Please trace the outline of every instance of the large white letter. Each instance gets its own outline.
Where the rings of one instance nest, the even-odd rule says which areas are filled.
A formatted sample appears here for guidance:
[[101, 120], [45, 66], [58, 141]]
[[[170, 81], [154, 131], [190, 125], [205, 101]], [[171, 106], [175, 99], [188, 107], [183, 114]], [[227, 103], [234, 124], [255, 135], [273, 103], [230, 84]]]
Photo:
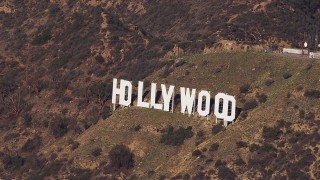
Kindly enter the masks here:
[[[132, 83], [130, 81], [122, 80], [120, 82], [120, 88], [121, 92], [120, 97], [120, 103], [118, 104], [125, 106], [130, 106], [132, 99]], [[127, 98], [126, 96], [126, 87], [128, 91]]]
[[[232, 122], [235, 118], [236, 105], [236, 101], [234, 97], [232, 96], [227, 95], [223, 93], [218, 93], [215, 97], [215, 107], [214, 112], [215, 116], [219, 119], [222, 119], [226, 121]], [[220, 99], [222, 99], [222, 112], [219, 112], [219, 109]], [[229, 110], [229, 106], [230, 104], [230, 108]], [[230, 111], [230, 115], [229, 113]]]
[[[161, 84], [162, 95], [164, 103], [164, 111], [169, 111], [170, 103], [171, 100], [173, 95], [174, 90], [174, 86], [170, 85], [168, 93], [166, 87], [164, 84]], [[173, 109], [173, 104], [172, 107]]]
[[[208, 115], [209, 115], [210, 111], [210, 93], [207, 91], [201, 91], [198, 96], [198, 110], [197, 110], [199, 114], [199, 115], [204, 117]], [[203, 103], [203, 97], [205, 97], [205, 107], [204, 111], [202, 108], [204, 107], [202, 107]]]
[[122, 91], [120, 90], [122, 89], [117, 87], [118, 83], [118, 81], [115, 77], [113, 80], [113, 84], [112, 99], [112, 104], [116, 104], [117, 103], [116, 100], [117, 95], [121, 96]]
[[143, 93], [144, 83], [141, 81], [139, 81], [138, 86], [138, 95], [137, 106], [140, 107], [149, 108], [150, 104], [149, 106], [149, 103], [145, 102], [143, 102]]
[[192, 93], [190, 93], [190, 89], [188, 87], [187, 89], [183, 87], [180, 88], [181, 98], [181, 113], [185, 113], [187, 107], [188, 114], [192, 115], [193, 106], [195, 102], [194, 103], [195, 99], [195, 95], [196, 91], [195, 89], [192, 89]]
[[151, 108], [162, 110], [162, 106], [163, 106], [162, 104], [158, 104], [154, 101], [156, 101], [156, 94], [157, 92], [156, 85], [155, 83], [151, 83]]

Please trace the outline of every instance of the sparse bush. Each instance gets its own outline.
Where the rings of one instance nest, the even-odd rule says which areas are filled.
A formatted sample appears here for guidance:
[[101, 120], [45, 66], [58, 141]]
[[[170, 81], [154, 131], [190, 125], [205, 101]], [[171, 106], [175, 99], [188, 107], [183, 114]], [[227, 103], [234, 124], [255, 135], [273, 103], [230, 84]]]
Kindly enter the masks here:
[[99, 114], [97, 114], [95, 108], [93, 107], [86, 115], [85, 120], [84, 118], [81, 122], [83, 125], [85, 129], [87, 129], [91, 127], [91, 126], [96, 124], [97, 123], [98, 123], [100, 115], [99, 117]]
[[142, 128], [141, 125], [138, 125], [134, 127], [133, 130], [137, 132], [138, 131]]
[[303, 86], [299, 85], [299, 87], [298, 85], [296, 89], [299, 93], [302, 89], [303, 91]]
[[205, 139], [205, 132], [202, 130], [201, 130], [197, 132], [196, 137], [196, 145], [198, 145], [202, 143]]
[[61, 56], [57, 58], [52, 61], [49, 68], [50, 68], [50, 70], [54, 71], [58, 70], [64, 66], [68, 63], [71, 57], [72, 56], [68, 54], [65, 54], [61, 55]]
[[9, 133], [5, 135], [3, 139], [5, 142], [8, 141], [15, 139], [21, 136], [20, 135], [19, 133], [12, 132], [11, 134], [9, 131]]
[[250, 90], [250, 85], [249, 84], [245, 84], [241, 86], [240, 89], [240, 93], [248, 93]]
[[97, 55], [95, 58], [96, 61], [101, 64], [102, 63], [105, 61], [103, 57], [101, 55]]
[[306, 120], [314, 120], [315, 118], [315, 114], [311, 112], [310, 112], [306, 114], [305, 117]]
[[160, 73], [159, 77], [164, 78], [168, 77], [173, 71], [173, 69], [167, 66], [166, 66], [164, 70]]
[[286, 98], [290, 99], [292, 94], [289, 92], [286, 94]]
[[68, 178], [68, 180], [81, 180], [92, 179], [93, 173], [93, 171], [89, 169], [73, 168], [71, 170], [72, 174], [73, 174], [75, 175], [70, 175]]
[[79, 147], [80, 143], [77, 141], [70, 141], [69, 143], [71, 146], [71, 150], [73, 151]]
[[292, 77], [292, 74], [289, 72], [287, 72], [283, 74], [283, 78], [286, 79], [290, 79], [288, 78]]
[[303, 119], [305, 116], [305, 111], [303, 110], [299, 110], [299, 118]]
[[32, 124], [32, 116], [30, 114], [26, 114], [23, 119], [24, 120], [24, 124], [26, 127], [30, 127]]
[[306, 90], [304, 94], [305, 97], [319, 99], [320, 97], [320, 91], [319, 90], [315, 90], [311, 89], [312, 90]]
[[218, 169], [218, 175], [219, 179], [232, 180], [233, 180], [237, 177], [234, 172], [225, 166], [220, 166]]
[[22, 167], [25, 163], [25, 159], [19, 155], [13, 156], [5, 155], [3, 158], [2, 162], [4, 166], [4, 169], [11, 170], [16, 170], [21, 168], [19, 167]]
[[308, 72], [311, 68], [312, 70], [313, 65], [312, 64], [308, 64], [306, 67], [306, 69]]
[[274, 82], [274, 80], [270, 78], [265, 80], [265, 85], [267, 86], [271, 86]]
[[47, 29], [48, 30], [43, 31], [42, 34], [34, 38], [31, 44], [34, 45], [42, 45], [46, 43], [52, 38], [51, 31]]
[[221, 124], [217, 124], [213, 126], [212, 129], [212, 134], [215, 135], [219, 133], [220, 132], [225, 129]]
[[165, 180], [166, 178], [166, 176], [165, 175], [161, 175], [159, 178], [159, 180]]
[[183, 177], [183, 180], [190, 180], [190, 178], [191, 178], [189, 174], [185, 174]]
[[260, 150], [264, 152], [277, 151], [277, 149], [271, 144], [267, 143], [263, 143], [260, 149]]
[[261, 103], [265, 103], [266, 102], [268, 97], [266, 96], [268, 95], [263, 94], [265, 93], [261, 94], [257, 93], [256, 96], [257, 97], [259, 102]]
[[245, 165], [245, 163], [242, 158], [240, 158], [240, 157], [236, 159], [234, 163], [239, 166], [244, 165]]
[[240, 116], [244, 121], [248, 116], [248, 112], [246, 111], [242, 111], [240, 115]]
[[57, 160], [55, 161], [50, 163], [45, 166], [44, 167], [41, 171], [41, 175], [42, 177], [46, 177], [58, 174], [59, 170], [61, 169], [63, 165], [63, 161]]
[[64, 136], [68, 131], [68, 120], [64, 118], [58, 118], [57, 120], [53, 120], [51, 124], [51, 129], [53, 134], [55, 138], [58, 138]]
[[174, 65], [176, 68], [182, 66], [186, 64], [186, 61], [182, 60], [178, 62]]
[[225, 161], [221, 161], [220, 159], [215, 162], [215, 167], [225, 166], [226, 164], [226, 162]]
[[217, 74], [221, 72], [222, 72], [222, 68], [221, 67], [217, 67], [213, 69], [213, 74]]
[[280, 129], [281, 128], [275, 127], [264, 127], [263, 130], [263, 135], [262, 133], [263, 138], [267, 141], [271, 141], [270, 142], [278, 139], [282, 132]]
[[256, 108], [258, 106], [258, 102], [254, 99], [250, 99], [252, 100], [249, 100], [244, 103], [243, 110], [246, 111]]
[[100, 156], [102, 151], [103, 150], [99, 147], [98, 147], [94, 149], [91, 153], [94, 157]]
[[170, 126], [165, 130], [165, 134], [164, 132], [161, 137], [160, 142], [165, 144], [168, 145], [179, 146], [183, 144], [185, 140], [190, 138], [194, 136], [193, 135], [192, 127], [190, 126], [186, 128], [184, 128], [180, 127], [180, 128], [176, 130], [171, 126]]
[[129, 148], [123, 145], [115, 145], [110, 151], [108, 156], [110, 160], [110, 165], [112, 168], [119, 169], [123, 168], [125, 169], [129, 169], [133, 167], [134, 167], [134, 155], [129, 149]]
[[214, 143], [210, 146], [209, 151], [217, 151], [219, 147], [219, 144], [218, 143]]
[[107, 106], [105, 106], [102, 111], [101, 115], [103, 119], [107, 119], [110, 115], [110, 108]]
[[193, 151], [192, 156], [201, 156], [202, 154], [202, 152], [201, 151], [197, 149], [198, 150]]
[[202, 63], [203, 66], [207, 66], [208, 65], [208, 61], [207, 60], [203, 60]]
[[251, 144], [249, 147], [250, 152], [254, 152], [260, 149], [260, 146], [257, 144]]
[[41, 145], [41, 137], [37, 135], [32, 139], [28, 139], [26, 143], [22, 146], [21, 151], [24, 152], [30, 152], [37, 148]]
[[238, 141], [237, 143], [236, 141], [237, 148], [244, 148], [248, 147], [248, 144], [246, 142], [242, 141]]

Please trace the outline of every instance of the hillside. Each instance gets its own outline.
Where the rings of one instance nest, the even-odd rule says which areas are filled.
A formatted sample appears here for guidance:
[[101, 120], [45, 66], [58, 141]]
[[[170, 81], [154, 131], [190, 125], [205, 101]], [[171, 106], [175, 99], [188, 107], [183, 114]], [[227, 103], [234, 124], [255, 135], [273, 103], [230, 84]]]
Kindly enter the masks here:
[[[262, 53], [216, 53], [212, 54], [187, 56], [148, 77], [153, 82], [163, 82], [176, 85], [207, 89], [213, 93], [220, 92], [236, 95], [238, 106], [242, 111], [235, 124], [230, 125], [226, 128], [219, 127], [213, 119], [209, 121], [200, 118], [183, 115], [176, 112], [172, 114], [155, 110], [141, 109], [133, 107], [114, 111], [111, 116], [104, 120], [97, 116], [96, 123], [84, 130], [86, 123], [91, 122], [96, 115], [79, 113], [78, 117], [84, 116], [83, 120], [77, 121], [72, 101], [68, 103], [61, 103], [59, 108], [49, 104], [45, 98], [49, 92], [45, 90], [38, 95], [29, 98], [48, 104], [42, 110], [39, 102], [31, 101], [33, 106], [30, 112], [32, 119], [30, 127], [26, 126], [26, 117], [22, 116], [17, 122], [11, 122], [12, 126], [9, 131], [2, 129], [3, 142], [7, 145], [2, 148], [3, 156], [18, 156], [25, 160], [21, 167], [13, 162], [4, 162], [3, 177], [17, 176], [16, 172], [46, 176], [67, 177], [73, 174], [81, 176], [81, 171], [88, 172], [90, 176], [101, 177], [111, 177], [108, 168], [108, 151], [117, 144], [126, 144], [135, 155], [133, 168], [128, 171], [121, 171], [120, 176], [142, 179], [148, 178], [157, 179], [161, 177], [189, 176], [194, 178], [209, 177], [224, 177], [223, 173], [234, 174], [239, 178], [262, 177], [266, 176], [276, 178], [287, 176], [291, 178], [314, 177], [319, 177], [317, 164], [319, 163], [318, 141], [320, 136], [318, 131], [319, 121], [318, 97], [320, 91], [315, 91], [309, 96], [308, 92], [319, 88], [319, 63], [303, 59], [294, 59]], [[170, 125], [175, 128], [192, 126], [193, 137], [185, 139], [182, 145], [172, 145], [160, 142], [165, 130]], [[41, 137], [41, 143], [29, 152], [25, 152], [22, 147], [30, 139], [34, 140], [37, 135]], [[67, 132], [55, 137], [54, 121], [61, 121], [66, 123]], [[173, 68], [170, 74], [166, 77], [160, 76], [168, 68]], [[96, 157], [91, 154], [97, 148], [101, 148], [101, 154]], [[245, 92], [241, 93], [240, 88], [247, 84], [251, 87]], [[257, 101], [257, 107], [249, 105], [253, 98]], [[88, 107], [100, 108], [92, 102]], [[201, 150], [199, 154], [192, 153], [197, 149]], [[262, 94], [266, 96], [266, 100], [261, 99]], [[72, 148], [76, 141], [79, 146]], [[32, 162], [34, 158], [40, 159], [36, 162]], [[297, 168], [303, 172], [296, 173]], [[167, 58], [162, 61], [172, 61]], [[45, 122], [54, 124], [48, 126]], [[39, 163], [36, 168], [33, 163]], [[212, 149], [211, 144], [216, 144]], [[286, 159], [291, 159], [290, 164]], [[297, 157], [292, 160], [291, 156]]]
[[[297, 47], [304, 39], [304, 33], [315, 34], [319, 27], [320, 5], [317, 0], [305, 1], [296, 0], [284, 1], [261, 0], [217, 1], [148, 1], [96, 0], [84, 1], [65, 0], [59, 1], [9, 0], [0, 2], [0, 143], [0, 179], [7, 179], [138, 179], [251, 179], [255, 178], [278, 179], [320, 179], [319, 168], [319, 101], [320, 95], [319, 62], [303, 58], [264, 53], [265, 49], [286, 46]], [[209, 120], [179, 114], [177, 109], [172, 113], [134, 107], [112, 110], [111, 101], [112, 81], [115, 77], [130, 80], [136, 85], [138, 80], [209, 90], [212, 95], [221, 92], [236, 96], [238, 112], [236, 122], [225, 128], [215, 122], [214, 117]]]

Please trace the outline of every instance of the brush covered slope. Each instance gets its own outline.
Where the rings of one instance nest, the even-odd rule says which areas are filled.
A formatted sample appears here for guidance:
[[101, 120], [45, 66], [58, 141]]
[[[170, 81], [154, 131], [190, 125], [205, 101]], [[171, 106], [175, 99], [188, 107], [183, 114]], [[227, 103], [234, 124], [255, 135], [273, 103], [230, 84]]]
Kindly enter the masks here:
[[[176, 60], [163, 59], [170, 64], [146, 78], [159, 83], [175, 84], [177, 88], [184, 86], [210, 90], [212, 94], [220, 92], [236, 95], [237, 106], [241, 111], [235, 123], [225, 128], [215, 122], [213, 116], [209, 121], [205, 118], [191, 117], [178, 113], [178, 105], [173, 113], [134, 107], [128, 108], [120, 108], [110, 113], [110, 100], [102, 105], [98, 96], [89, 96], [87, 102], [79, 101], [70, 94], [65, 94], [71, 101], [59, 103], [51, 100], [50, 90], [45, 89], [37, 94], [29, 94], [20, 99], [22, 108], [20, 114], [10, 114], [12, 119], [17, 118], [16, 122], [9, 119], [2, 127], [2, 177], [48, 177], [65, 178], [82, 177], [109, 178], [116, 177], [139, 179], [191, 178], [195, 179], [216, 178], [226, 179], [261, 178], [319, 178], [319, 121], [319, 73], [320, 67], [318, 62], [302, 59], [295, 59], [261, 53], [216, 53], [212, 54], [187, 56]], [[124, 159], [110, 154], [112, 150], [123, 154]], [[107, 86], [96, 85], [110, 93], [107, 87], [108, 81], [101, 82]], [[112, 156], [118, 157], [119, 164], [113, 165]], [[81, 108], [85, 103], [87, 108]], [[7, 107], [14, 108], [13, 104]]]

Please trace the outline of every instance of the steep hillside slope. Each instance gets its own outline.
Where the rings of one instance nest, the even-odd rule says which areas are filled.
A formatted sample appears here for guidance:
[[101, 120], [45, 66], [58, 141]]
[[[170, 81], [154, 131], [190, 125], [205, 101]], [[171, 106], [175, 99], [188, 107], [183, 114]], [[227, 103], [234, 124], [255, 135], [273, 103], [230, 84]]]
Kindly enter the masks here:
[[[170, 113], [133, 107], [114, 111], [111, 116], [104, 120], [100, 117], [96, 117], [97, 124], [93, 122], [99, 102], [94, 106], [90, 103], [89, 107], [97, 108], [89, 111], [83, 119], [76, 120], [76, 112], [71, 103], [62, 107], [50, 107], [46, 110], [41, 108], [34, 100], [30, 114], [32, 118], [31, 125], [26, 126], [27, 119], [15, 122], [9, 131], [2, 130], [3, 144], [3, 177], [19, 176], [18, 172], [34, 177], [47, 176], [70, 178], [74, 176], [93, 177], [97, 178], [116, 177], [147, 179], [191, 177], [195, 179], [216, 178], [227, 179], [237, 177], [241, 179], [245, 178], [270, 177], [277, 179], [281, 177], [298, 178], [312, 177], [319, 178], [319, 160], [318, 143], [320, 136], [318, 129], [319, 123], [319, 90], [319, 62], [258, 53], [213, 53], [215, 54], [187, 56], [175, 61], [171, 66], [167, 66], [147, 78], [155, 82], [210, 90], [212, 94], [220, 92], [236, 95], [238, 106], [242, 111], [236, 122], [225, 128], [215, 124], [215, 119], [208, 120], [195, 117], [190, 117], [177, 113]], [[110, 161], [108, 153], [116, 144], [123, 144], [129, 147], [134, 155], [134, 164], [132, 168], [115, 170], [110, 168]], [[168, 139], [163, 139], [166, 133], [170, 132], [170, 125], [175, 129]], [[57, 129], [53, 122], [61, 122]], [[40, 136], [41, 142], [37, 144], [37, 135]], [[243, 90], [243, 86], [248, 86], [247, 91]], [[46, 97], [45, 91], [39, 96]], [[174, 61], [169, 59], [162, 59], [169, 62]], [[85, 111], [77, 116], [82, 117]], [[178, 131], [179, 127], [186, 129]], [[50, 120], [52, 124], [46, 125]], [[35, 148], [25, 148], [30, 146]]]

